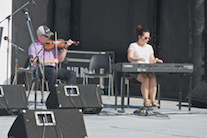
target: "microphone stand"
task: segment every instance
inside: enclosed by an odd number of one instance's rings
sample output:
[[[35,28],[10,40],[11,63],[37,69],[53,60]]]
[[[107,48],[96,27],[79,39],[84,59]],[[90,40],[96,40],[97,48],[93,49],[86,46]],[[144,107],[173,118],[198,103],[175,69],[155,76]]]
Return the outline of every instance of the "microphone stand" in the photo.
[[[13,83],[12,84],[16,85],[17,83],[17,79],[18,75],[17,77],[18,62],[18,49],[24,52],[25,52],[24,49],[23,49],[17,45],[13,44],[15,43],[10,42],[10,41],[7,37],[7,40],[5,36],[4,39],[8,41],[8,43],[12,43],[10,44],[16,48],[15,51],[16,49],[15,62],[15,75],[13,76],[15,76],[13,80]]]
[[[9,38],[7,41],[10,43],[11,43],[11,45],[15,47],[15,48],[20,50],[24,52],[25,52],[25,50],[19,46],[11,42],[10,42]]]
[[[39,75],[38,70],[38,66],[40,69],[40,71],[42,75],[42,80],[44,83],[44,78],[45,80],[41,64],[40,63],[39,58],[36,47],[33,35],[31,29],[30,23],[31,19],[30,20],[29,14],[26,14],[27,18],[27,25],[30,35],[35,51],[36,56],[37,60],[36,63],[36,68],[35,83],[35,104],[34,109],[36,109],[37,99],[37,95],[38,83]],[[42,100],[41,98],[42,105],[44,102],[44,98],[43,89],[41,89]]]
[[[39,54],[43,49],[43,66],[42,64],[43,68],[43,71],[42,76],[46,75],[45,74],[45,46],[48,40],[51,38],[49,37],[47,41],[46,42],[46,43],[43,44],[42,49],[37,53]],[[42,94],[41,92],[42,96],[43,97],[44,97],[44,93],[43,95],[44,89],[44,82],[45,78],[43,76],[42,78],[42,83],[41,88]],[[42,98],[41,102],[44,103],[43,99],[45,98]]]
[[[14,12],[10,15],[6,17],[6,18],[1,21],[0,20],[0,25],[4,20],[9,19],[10,21],[10,17],[17,13],[17,12],[29,4],[30,2],[28,0],[28,2],[24,4],[24,5],[19,8]]]
[[[8,19],[8,38],[10,35],[10,17],[17,13],[17,12],[23,8],[30,3],[29,1],[26,3],[14,12],[10,15],[6,17],[6,18],[1,21],[0,20],[0,25],[4,20]],[[9,62],[9,41],[7,44],[7,73],[6,74],[7,84],[9,84],[8,70]]]

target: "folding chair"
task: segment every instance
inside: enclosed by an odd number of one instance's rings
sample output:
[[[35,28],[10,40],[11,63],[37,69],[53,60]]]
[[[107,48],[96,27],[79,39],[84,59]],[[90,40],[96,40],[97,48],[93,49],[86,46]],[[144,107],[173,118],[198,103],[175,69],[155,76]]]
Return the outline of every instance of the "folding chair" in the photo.
[[[91,58],[89,65],[89,71],[88,73],[84,73],[83,84],[88,84],[88,78],[109,78],[108,83],[108,97],[110,97],[111,92],[113,96],[113,75],[111,69],[111,59],[109,55],[105,54],[96,54],[98,55],[93,55]]]

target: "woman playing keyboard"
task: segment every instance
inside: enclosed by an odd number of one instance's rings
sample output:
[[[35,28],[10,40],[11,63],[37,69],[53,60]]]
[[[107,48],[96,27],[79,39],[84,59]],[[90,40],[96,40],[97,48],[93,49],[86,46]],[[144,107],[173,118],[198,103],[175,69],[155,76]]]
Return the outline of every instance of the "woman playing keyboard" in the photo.
[[[138,25],[137,29],[136,27],[136,32],[138,40],[137,42],[134,42],[129,45],[128,52],[128,60],[129,62],[138,63],[163,63],[163,61],[161,59],[155,58],[154,53],[154,51],[151,45],[147,44],[150,39],[150,31],[149,33],[148,29],[144,28],[140,25]],[[155,102],[155,100],[157,89],[156,75],[152,74],[141,74],[137,73],[135,74],[131,74],[137,81],[141,82],[141,91],[144,101],[144,105],[145,107],[154,106],[158,107],[160,106],[159,104]],[[151,101],[150,103],[149,101],[149,96]]]

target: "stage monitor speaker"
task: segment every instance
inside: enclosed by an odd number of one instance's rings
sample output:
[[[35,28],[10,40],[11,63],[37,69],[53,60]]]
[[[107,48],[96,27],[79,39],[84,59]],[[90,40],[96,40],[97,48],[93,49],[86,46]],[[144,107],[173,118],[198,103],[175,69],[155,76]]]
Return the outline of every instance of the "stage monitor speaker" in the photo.
[[[81,110],[75,109],[55,109],[53,110],[23,110],[18,116],[11,127],[8,133],[8,138],[59,138],[87,138],[87,135],[83,118],[83,114]]]
[[[27,109],[28,107],[27,108],[28,103],[26,97],[26,92],[25,85],[19,84],[17,85],[0,85],[0,114],[3,115],[16,114],[23,109]]]
[[[207,107],[207,80],[206,80],[204,81],[203,81],[194,88],[191,92],[191,100],[192,106],[201,107]]]
[[[83,113],[94,114],[99,114],[103,107],[101,96],[101,91],[99,85],[94,84],[84,85],[79,84],[77,85],[70,85],[58,84],[52,89],[46,101],[46,105],[48,109],[82,109]]]

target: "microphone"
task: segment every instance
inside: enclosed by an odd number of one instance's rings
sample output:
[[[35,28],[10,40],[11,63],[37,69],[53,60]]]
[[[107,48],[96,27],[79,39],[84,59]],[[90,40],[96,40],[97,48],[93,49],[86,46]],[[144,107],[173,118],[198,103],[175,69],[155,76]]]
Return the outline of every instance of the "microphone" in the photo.
[[[5,35],[4,40],[8,40],[10,39],[6,36]]]
[[[33,59],[33,55],[29,55],[30,60],[32,57]]]
[[[34,1],[36,0],[32,0],[32,4],[36,6],[37,6],[36,2]]]
[[[29,55],[29,61],[31,66],[33,66],[33,55]]]
[[[26,16],[27,20],[31,21],[29,20],[31,20],[29,16],[28,9],[26,7],[22,9],[22,11]]]

